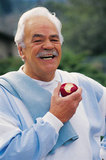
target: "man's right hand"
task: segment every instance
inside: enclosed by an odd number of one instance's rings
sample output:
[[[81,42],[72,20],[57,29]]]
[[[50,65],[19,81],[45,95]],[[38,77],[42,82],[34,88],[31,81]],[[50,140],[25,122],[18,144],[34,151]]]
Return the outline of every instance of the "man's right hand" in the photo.
[[[80,101],[82,100],[82,95],[81,97],[82,91],[82,89],[80,88],[76,89],[78,90],[73,93],[65,97],[61,97],[59,94],[60,92],[60,88],[61,84],[59,83],[57,87],[55,89],[52,96],[51,101],[51,106],[49,112],[50,112],[55,116],[62,122],[64,123],[68,121],[75,113]]]

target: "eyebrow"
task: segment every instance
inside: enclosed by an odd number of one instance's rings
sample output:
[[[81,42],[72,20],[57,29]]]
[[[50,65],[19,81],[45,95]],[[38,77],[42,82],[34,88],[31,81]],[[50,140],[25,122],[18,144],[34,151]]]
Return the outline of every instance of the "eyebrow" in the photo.
[[[39,37],[43,38],[45,36],[41,34],[34,34],[32,38]],[[58,38],[60,37],[56,34],[54,35],[50,35],[51,38]]]
[[[31,37],[33,38],[38,37],[44,37],[44,35],[40,34],[35,34]]]
[[[49,36],[52,38],[58,38],[60,37],[56,34],[54,35]]]

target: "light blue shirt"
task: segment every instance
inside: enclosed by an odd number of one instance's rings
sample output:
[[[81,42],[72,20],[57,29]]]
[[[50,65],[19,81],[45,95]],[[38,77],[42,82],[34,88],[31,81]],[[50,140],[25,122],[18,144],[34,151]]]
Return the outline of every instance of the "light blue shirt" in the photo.
[[[83,99],[78,108],[74,116],[69,120],[78,134],[80,138],[73,143],[66,146],[62,146],[56,150],[54,154],[48,156],[48,153],[56,143],[58,136],[57,132],[52,125],[47,122],[45,122],[42,118],[38,119],[36,124],[33,124],[30,116],[28,112],[22,102],[18,99],[12,96],[11,94],[1,87],[0,90],[0,160],[16,160],[20,159],[31,160],[38,160],[42,159],[49,160],[86,160],[100,160],[100,144],[101,146],[100,137],[102,135],[106,135],[106,127],[105,123],[106,111],[106,88],[89,78],[79,74],[75,73],[69,73],[57,70],[59,79],[63,78],[63,82],[72,82],[77,84],[77,85],[82,87],[83,91]],[[23,113],[21,110],[23,107]],[[55,84],[54,87],[55,89]]]

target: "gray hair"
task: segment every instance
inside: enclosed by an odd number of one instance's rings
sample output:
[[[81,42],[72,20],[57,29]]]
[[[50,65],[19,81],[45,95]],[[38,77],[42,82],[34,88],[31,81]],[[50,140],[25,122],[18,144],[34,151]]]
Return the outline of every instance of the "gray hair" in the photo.
[[[26,19],[27,21],[30,17],[35,16],[46,16],[56,27],[59,34],[59,38],[62,45],[63,41],[63,35],[62,37],[61,31],[62,25],[60,21],[55,15],[55,13],[50,13],[48,9],[44,7],[37,7],[35,8],[34,8],[26,12],[21,16],[19,20],[18,25],[17,31],[15,37],[15,42],[17,46],[20,45],[23,47],[25,47],[24,41],[23,40],[24,34],[24,30]]]

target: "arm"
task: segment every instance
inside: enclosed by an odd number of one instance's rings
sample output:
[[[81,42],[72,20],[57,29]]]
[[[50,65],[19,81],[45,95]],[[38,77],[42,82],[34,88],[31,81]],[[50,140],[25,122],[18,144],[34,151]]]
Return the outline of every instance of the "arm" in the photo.
[[[9,156],[11,160],[25,159],[24,158],[27,160],[31,159],[38,159],[46,155],[52,148],[56,142],[57,136],[54,129],[48,124],[50,123],[45,123],[42,119],[37,122],[37,124],[33,124],[31,128],[23,131],[18,128],[18,127],[13,125],[11,122],[7,122],[6,118],[2,118],[1,116],[0,122],[1,120],[0,128],[0,132],[2,132],[0,135],[1,142],[0,143],[0,152],[3,154],[0,154],[0,158],[1,160],[8,159]]]
[[[96,81],[90,78],[83,76],[84,79],[90,82],[92,88],[93,88],[97,99],[98,105],[100,109],[100,114],[102,118],[103,121],[102,122],[101,131],[102,129],[101,134],[102,135],[99,135],[104,137],[101,143],[100,155],[101,159],[106,160],[106,87],[104,87]]]
[[[17,160],[21,159],[30,160],[36,159],[38,160],[48,154],[48,153],[52,148],[55,144],[57,140],[58,135],[55,130],[48,122],[44,121],[40,118],[38,119],[36,124],[34,124],[29,128],[24,129],[22,128],[21,123],[18,117],[14,112],[12,108],[11,104],[8,98],[5,94],[1,88],[0,90],[0,160],[6,160],[4,159],[13,160]]]

